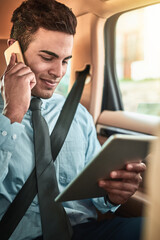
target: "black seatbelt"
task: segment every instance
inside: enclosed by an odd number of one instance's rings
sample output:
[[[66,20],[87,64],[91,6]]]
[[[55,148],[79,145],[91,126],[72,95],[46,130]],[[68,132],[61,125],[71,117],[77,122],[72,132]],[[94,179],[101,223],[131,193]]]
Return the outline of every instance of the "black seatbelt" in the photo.
[[[53,160],[54,162],[63,144],[66,137],[76,111],[83,89],[86,77],[89,72],[89,67],[88,65],[84,71],[78,73],[77,79],[70,92],[64,104],[60,115],[58,119],[55,127],[51,135],[51,144]],[[0,222],[0,240],[8,240],[19,223],[33,200],[37,193],[36,178],[35,167],[27,180],[10,205],[6,212],[3,216]]]

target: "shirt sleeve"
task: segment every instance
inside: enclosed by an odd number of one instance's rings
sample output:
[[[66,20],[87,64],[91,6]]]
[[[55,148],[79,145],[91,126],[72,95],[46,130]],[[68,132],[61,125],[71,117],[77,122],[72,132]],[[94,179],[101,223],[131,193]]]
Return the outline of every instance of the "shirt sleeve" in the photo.
[[[19,123],[15,123],[11,124],[9,119],[2,114],[0,114],[0,182],[2,182],[7,174],[8,172],[8,165],[14,151],[16,142],[19,136],[23,130],[25,126]]]

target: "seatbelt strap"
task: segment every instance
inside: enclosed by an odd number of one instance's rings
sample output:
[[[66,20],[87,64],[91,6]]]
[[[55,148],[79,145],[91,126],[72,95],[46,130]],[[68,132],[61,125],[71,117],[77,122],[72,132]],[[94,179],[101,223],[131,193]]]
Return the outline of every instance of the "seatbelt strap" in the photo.
[[[72,88],[64,104],[60,115],[55,126],[51,135],[51,144],[53,160],[54,162],[64,142],[71,124],[81,97],[86,77],[89,72],[89,67],[88,65],[84,71],[78,73],[77,79]],[[0,222],[0,240],[8,240],[19,223],[33,200],[37,193],[36,176],[35,167],[27,180],[10,205],[6,212],[3,216]],[[56,128],[59,129],[60,130],[56,130]]]
[[[51,144],[52,154],[53,160],[55,160],[61,148],[60,147],[55,149],[54,146],[59,145],[57,146],[62,146],[65,139],[69,130],[71,123],[76,111],[78,103],[79,103],[84,86],[85,81],[86,77],[89,72],[89,65],[87,65],[85,70],[83,72],[79,72],[78,75],[77,80],[73,86],[71,91],[66,100],[64,104],[60,115],[52,132],[51,137]]]

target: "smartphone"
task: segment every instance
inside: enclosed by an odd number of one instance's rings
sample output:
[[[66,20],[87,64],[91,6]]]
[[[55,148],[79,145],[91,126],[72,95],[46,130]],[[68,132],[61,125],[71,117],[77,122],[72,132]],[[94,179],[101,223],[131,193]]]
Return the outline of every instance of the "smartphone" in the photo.
[[[23,62],[24,64],[24,60],[23,55],[21,50],[20,45],[18,41],[16,41],[4,51],[4,54],[7,66],[8,66],[10,61],[11,55],[13,53],[15,53],[17,57],[17,62]]]

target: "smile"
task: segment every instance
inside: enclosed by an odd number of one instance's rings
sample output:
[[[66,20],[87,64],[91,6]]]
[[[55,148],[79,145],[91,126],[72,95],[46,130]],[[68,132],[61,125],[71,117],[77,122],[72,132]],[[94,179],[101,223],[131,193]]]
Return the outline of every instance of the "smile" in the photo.
[[[60,81],[55,81],[47,79],[40,78],[41,82],[42,80],[43,82],[46,86],[53,88],[56,87],[59,82]]]

